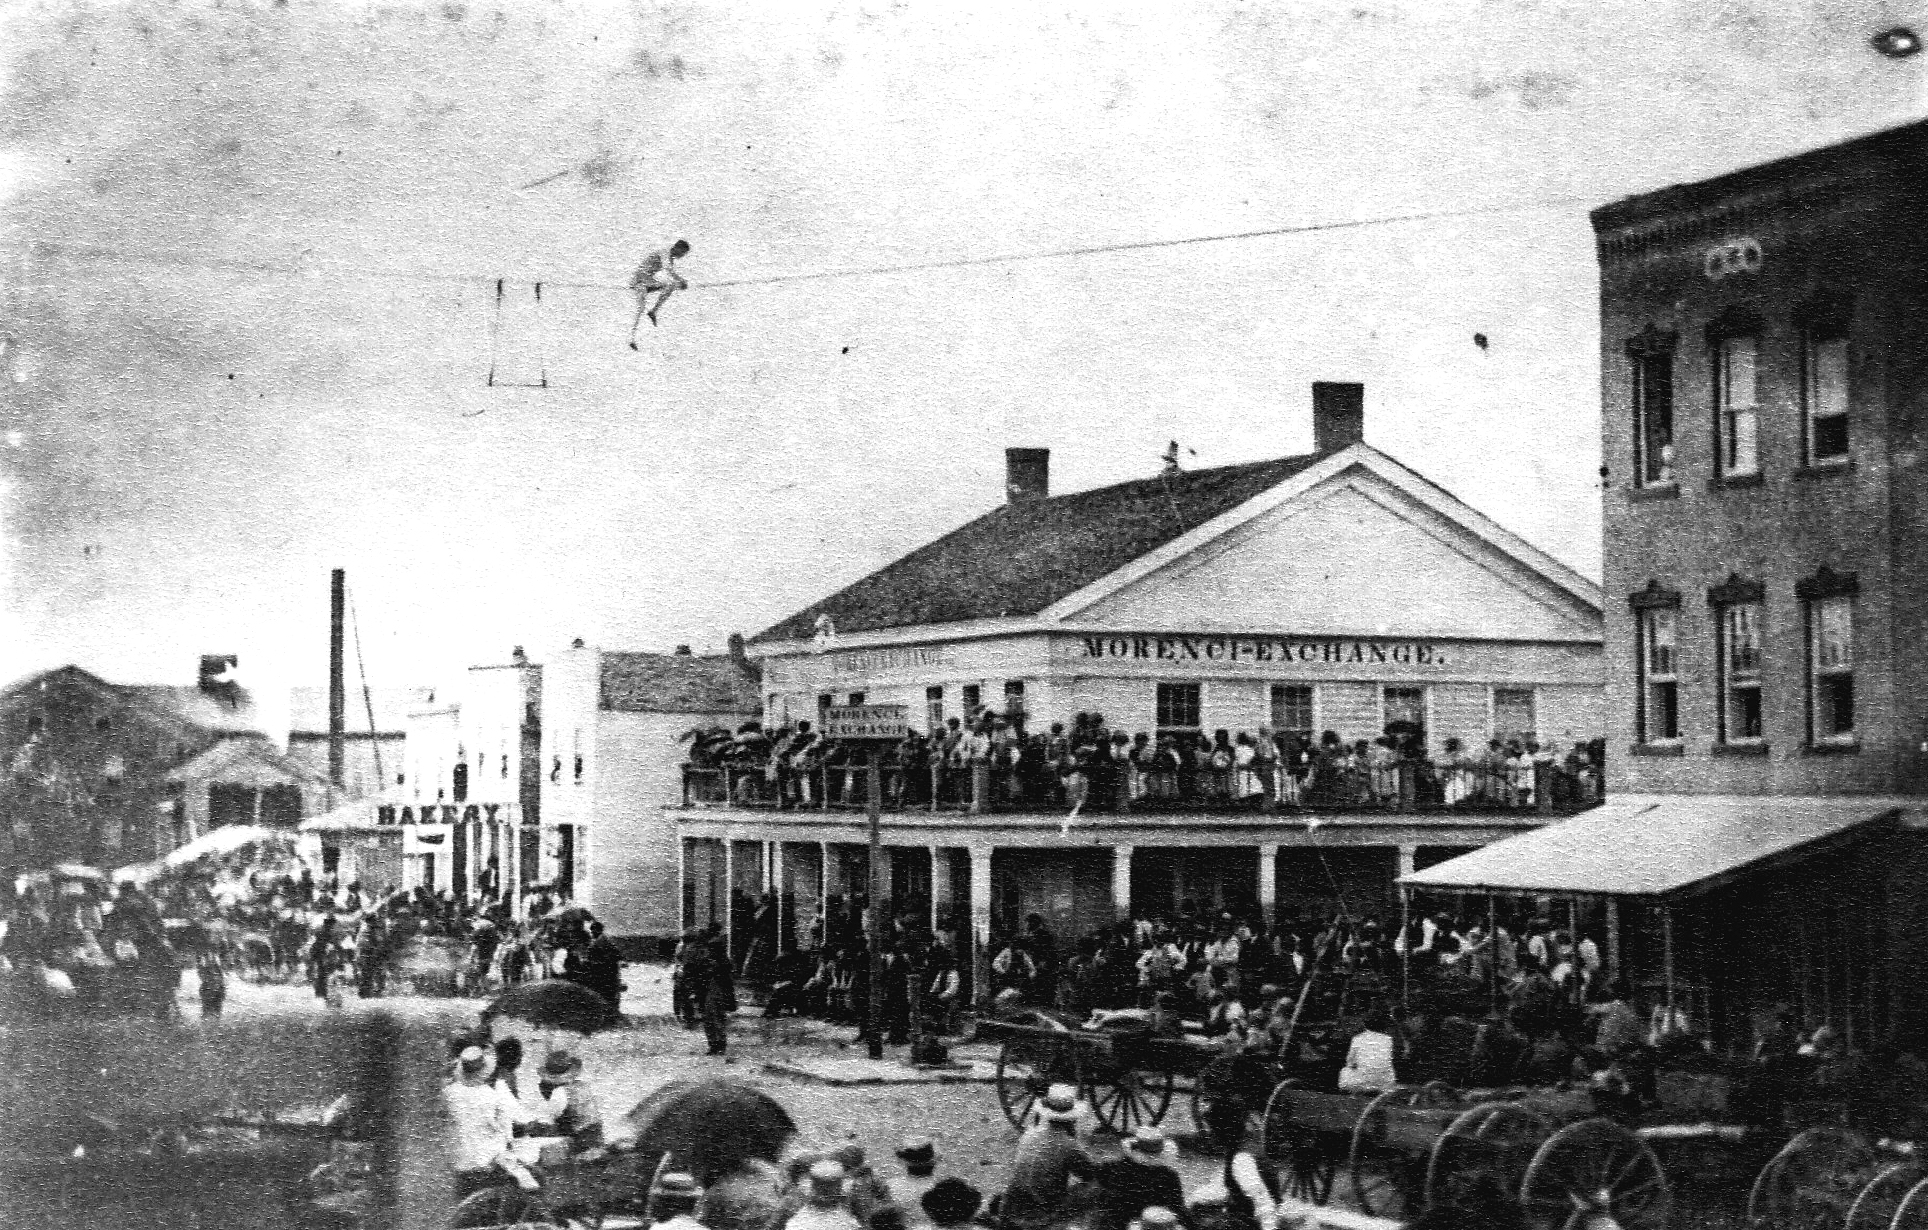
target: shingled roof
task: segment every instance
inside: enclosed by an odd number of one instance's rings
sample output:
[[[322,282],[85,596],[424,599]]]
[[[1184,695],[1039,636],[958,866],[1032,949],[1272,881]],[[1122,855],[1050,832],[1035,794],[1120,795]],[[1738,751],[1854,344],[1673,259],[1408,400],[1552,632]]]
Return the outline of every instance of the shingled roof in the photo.
[[[754,715],[761,712],[758,670],[727,655],[695,655],[608,651],[601,654],[600,709],[632,712]]]
[[[1314,454],[1173,474],[1054,497],[1007,503],[756,635],[754,642],[810,639],[820,614],[828,614],[839,633],[1034,614],[1283,482],[1330,454]]]

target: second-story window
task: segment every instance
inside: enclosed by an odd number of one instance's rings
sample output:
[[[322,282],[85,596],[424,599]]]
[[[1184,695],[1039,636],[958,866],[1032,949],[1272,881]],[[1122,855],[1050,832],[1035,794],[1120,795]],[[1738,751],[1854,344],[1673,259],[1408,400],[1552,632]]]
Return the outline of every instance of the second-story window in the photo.
[[[1314,686],[1307,684],[1274,684],[1271,688],[1271,723],[1274,734],[1292,734],[1308,746],[1313,740],[1317,724]]]
[[[1672,744],[1680,739],[1677,664],[1678,595],[1651,584],[1646,592],[1635,596],[1636,660],[1637,685],[1636,702],[1636,735],[1641,744]]]
[[[1632,366],[1633,402],[1633,444],[1636,487],[1674,485],[1673,359],[1677,336],[1651,327],[1626,344]]]
[[[1854,677],[1854,639],[1852,598],[1844,595],[1815,600],[1809,604],[1810,638],[1810,696],[1813,743],[1820,744],[1851,742],[1856,735],[1856,711]]]
[[[1715,385],[1718,473],[1723,477],[1743,477],[1759,474],[1757,355],[1759,338],[1751,333],[1736,333],[1716,338],[1713,347]]]
[[[1735,744],[1759,741],[1763,736],[1762,650],[1762,602],[1755,600],[1728,603],[1719,607],[1719,612],[1720,738],[1724,743]]]
[[[1201,685],[1194,683],[1160,683],[1156,685],[1155,708],[1155,722],[1158,734],[1197,733],[1201,728]]]

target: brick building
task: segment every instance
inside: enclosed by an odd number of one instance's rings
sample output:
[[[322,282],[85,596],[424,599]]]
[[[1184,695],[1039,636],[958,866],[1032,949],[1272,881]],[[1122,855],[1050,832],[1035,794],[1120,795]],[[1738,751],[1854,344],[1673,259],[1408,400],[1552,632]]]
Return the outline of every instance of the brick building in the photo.
[[[1593,212],[1600,272],[1609,804],[1588,817],[1504,842],[1406,879],[1417,889],[1551,893],[1635,907],[1618,915],[1626,972],[1710,1025],[1715,1038],[1745,1053],[1753,1010],[1788,1002],[1810,1027],[1832,1022],[1856,1045],[1928,1043],[1928,962],[1918,938],[1928,926],[1928,839],[1921,796],[1928,783],[1928,663],[1919,652],[1928,615],[1928,482],[1920,468],[1928,421],[1928,251],[1918,224],[1928,203],[1928,124],[1918,123],[1696,183],[1630,197]]]

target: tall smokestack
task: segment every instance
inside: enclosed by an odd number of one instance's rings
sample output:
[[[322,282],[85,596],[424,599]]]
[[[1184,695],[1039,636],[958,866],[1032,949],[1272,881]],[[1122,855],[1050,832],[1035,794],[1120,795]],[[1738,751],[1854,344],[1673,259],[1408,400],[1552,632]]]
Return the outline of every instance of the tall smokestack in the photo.
[[[345,688],[344,665],[345,570],[337,568],[331,572],[331,605],[329,679],[329,779],[337,789],[345,786]]]

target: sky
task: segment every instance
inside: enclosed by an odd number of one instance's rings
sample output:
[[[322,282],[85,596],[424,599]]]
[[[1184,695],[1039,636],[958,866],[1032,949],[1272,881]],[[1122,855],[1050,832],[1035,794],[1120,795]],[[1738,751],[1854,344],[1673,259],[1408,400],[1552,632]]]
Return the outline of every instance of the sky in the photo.
[[[722,648],[730,631],[755,632],[1001,501],[1004,447],[1047,447],[1054,492],[1148,476],[1174,437],[1194,468],[1307,451],[1312,380],[1365,382],[1368,439],[1585,574],[1599,575],[1599,339],[1589,208],[1631,193],[1720,172],[1920,118],[1928,59],[1884,60],[1868,36],[1928,14],[1887,0],[1064,3],[380,3],[373,0],[59,4],[0,5],[0,677],[75,662],[115,681],[188,682],[200,653],[236,653],[256,687],[326,681],[328,570],[345,568],[370,684],[430,684],[523,645],[538,660],[577,637],[614,649]],[[947,269],[777,282],[769,278],[1482,209],[1390,224]],[[628,274],[644,251],[683,237],[691,283],[629,349]]]

